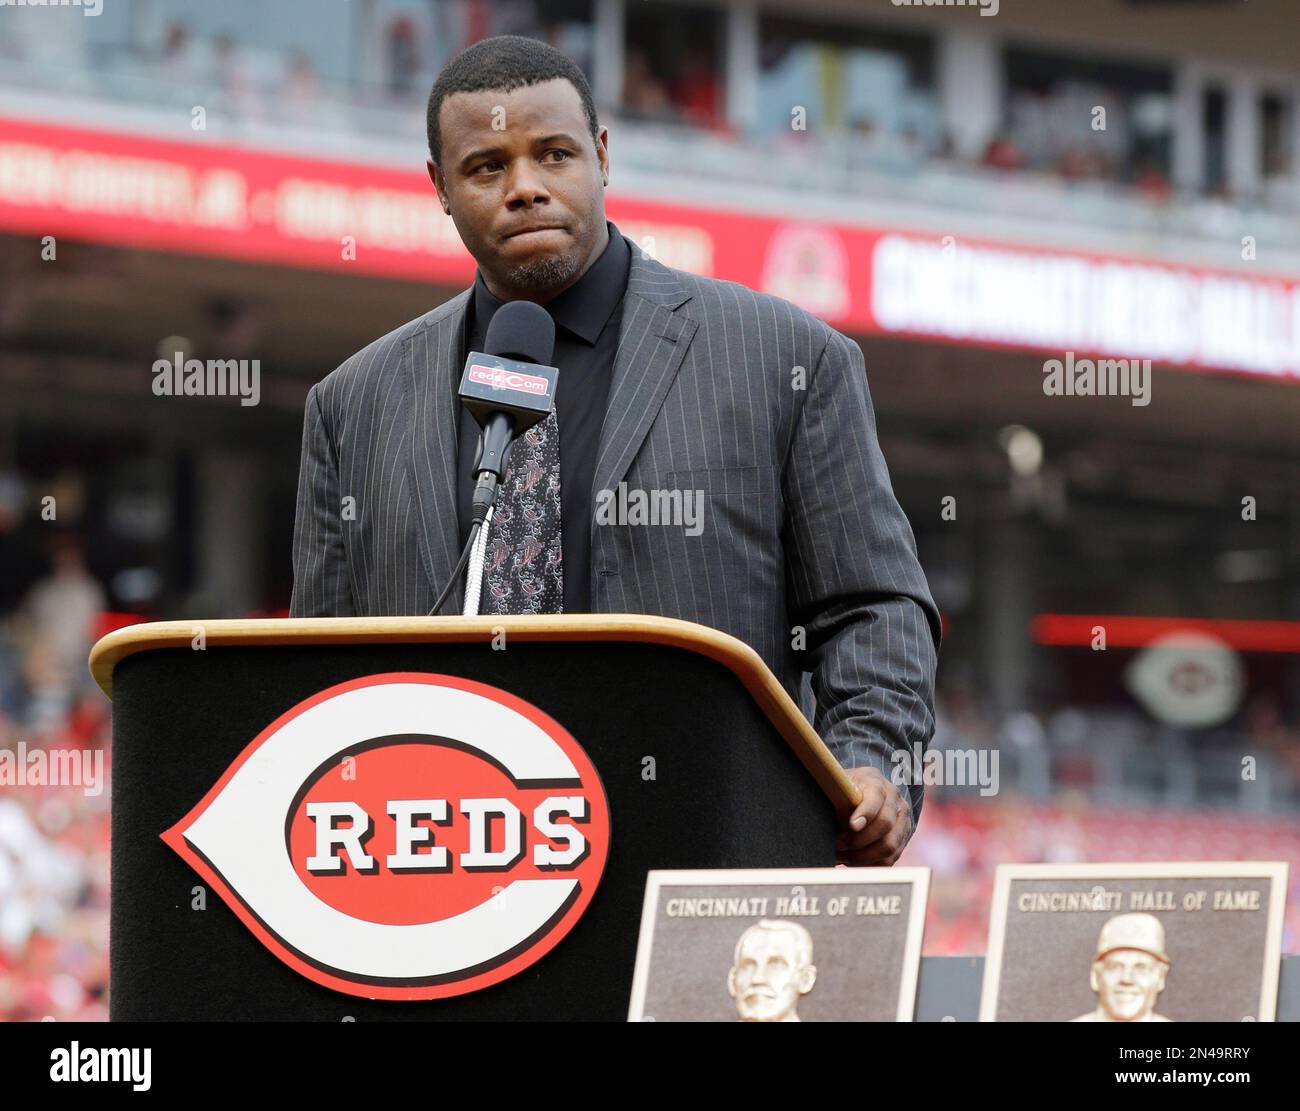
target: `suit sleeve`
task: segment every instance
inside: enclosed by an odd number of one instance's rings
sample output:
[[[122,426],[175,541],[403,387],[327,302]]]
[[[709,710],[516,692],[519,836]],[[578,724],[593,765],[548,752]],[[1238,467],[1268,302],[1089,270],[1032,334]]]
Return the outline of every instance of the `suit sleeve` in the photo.
[[[293,544],[294,581],[290,609],[292,617],[350,616],[356,613],[342,534],[342,500],[339,485],[338,461],[321,408],[317,386],[313,386],[306,401]]]
[[[939,616],[917,557],[913,532],[894,494],[878,441],[862,351],[849,339],[834,331],[811,375],[804,403],[796,423],[785,470],[787,580],[790,620],[805,633],[804,670],[811,672],[816,705],[814,726],[843,767],[873,766],[899,784],[893,753],[927,745],[934,732],[934,688],[940,630]],[[919,818],[924,793],[921,784],[909,784],[914,819]]]

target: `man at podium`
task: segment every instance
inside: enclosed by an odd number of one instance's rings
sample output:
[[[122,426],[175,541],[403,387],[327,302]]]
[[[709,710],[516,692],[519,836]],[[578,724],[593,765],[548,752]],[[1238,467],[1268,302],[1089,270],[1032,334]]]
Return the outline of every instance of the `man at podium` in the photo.
[[[894,784],[892,753],[928,743],[940,620],[877,440],[862,352],[853,341],[787,300],[661,265],[651,242],[633,243],[606,217],[604,198],[612,167],[607,138],[582,70],[557,50],[535,40],[505,35],[477,42],[446,65],[429,97],[427,167],[437,198],[478,267],[472,287],[371,343],[315,385],[307,398],[295,527],[293,617],[425,615],[450,583],[446,612],[460,611],[465,577],[455,574],[468,537],[479,429],[457,394],[468,352],[484,351],[490,325],[500,308],[520,299],[543,307],[555,323],[551,365],[560,370],[553,410],[512,446],[483,554],[482,613],[646,613],[681,618],[728,632],[755,648],[864,794],[840,835],[839,860],[852,865],[892,865],[910,837],[923,800],[920,783]]]

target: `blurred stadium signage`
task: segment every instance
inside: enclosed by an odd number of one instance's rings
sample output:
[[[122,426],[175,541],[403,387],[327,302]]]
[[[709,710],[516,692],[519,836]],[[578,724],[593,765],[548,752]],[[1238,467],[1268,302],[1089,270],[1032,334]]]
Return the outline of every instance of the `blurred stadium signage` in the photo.
[[[737,281],[791,299],[849,332],[903,335],[960,344],[1153,360],[1164,365],[1300,379],[1300,279],[973,240],[894,229],[831,224],[652,201],[610,197],[609,217],[644,250],[669,265]],[[383,165],[313,159],[243,148],[0,118],[0,230],[31,235],[59,235],[131,247],[372,274],[460,287],[471,282],[475,268],[450,219],[442,213],[417,158],[408,172]]]
[[[956,341],[1054,351],[1075,350],[1152,360],[1168,364],[1300,377],[1300,283],[1140,261],[974,243],[945,247],[940,242],[915,236],[886,233],[875,242],[872,266],[872,313],[881,330]]]
[[[1237,710],[1245,690],[1244,668],[1239,656],[1219,638],[1197,631],[1184,631],[1165,634],[1140,651],[1126,669],[1125,680],[1130,692],[1154,717],[1167,724],[1192,728],[1206,728],[1223,723]]]
[[[578,743],[554,720],[511,694],[473,681],[424,673],[385,673],[327,688],[288,710],[253,740],[195,808],[162,836],[279,959],[315,982],[349,995],[388,1000],[434,999],[470,992],[510,978],[540,959],[566,935],[589,905],[603,872],[611,833],[607,802],[599,775]]]

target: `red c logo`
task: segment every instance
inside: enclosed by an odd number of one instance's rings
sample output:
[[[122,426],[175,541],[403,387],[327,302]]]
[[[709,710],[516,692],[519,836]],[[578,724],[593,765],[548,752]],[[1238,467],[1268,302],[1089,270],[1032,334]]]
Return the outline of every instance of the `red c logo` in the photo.
[[[610,823],[604,788],[586,753],[560,725],[535,707],[502,690],[469,680],[421,673],[387,673],[336,685],[291,708],[254,739],[193,811],[161,836],[216,890],[254,934],[280,959],[319,984],[354,995],[385,999],[432,999],[470,992],[511,977],[552,950],[584,912],[601,878],[608,852]]]

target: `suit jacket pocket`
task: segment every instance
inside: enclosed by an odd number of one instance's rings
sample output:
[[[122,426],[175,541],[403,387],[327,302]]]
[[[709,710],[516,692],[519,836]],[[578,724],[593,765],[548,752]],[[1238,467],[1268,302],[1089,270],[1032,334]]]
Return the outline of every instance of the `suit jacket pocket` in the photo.
[[[697,518],[692,529],[688,520],[687,533],[701,536],[713,533],[711,547],[721,555],[730,545],[738,543],[750,544],[774,538],[778,532],[783,514],[777,466],[750,465],[670,471],[666,477],[666,487],[672,491],[681,491],[682,504],[696,506]]]

